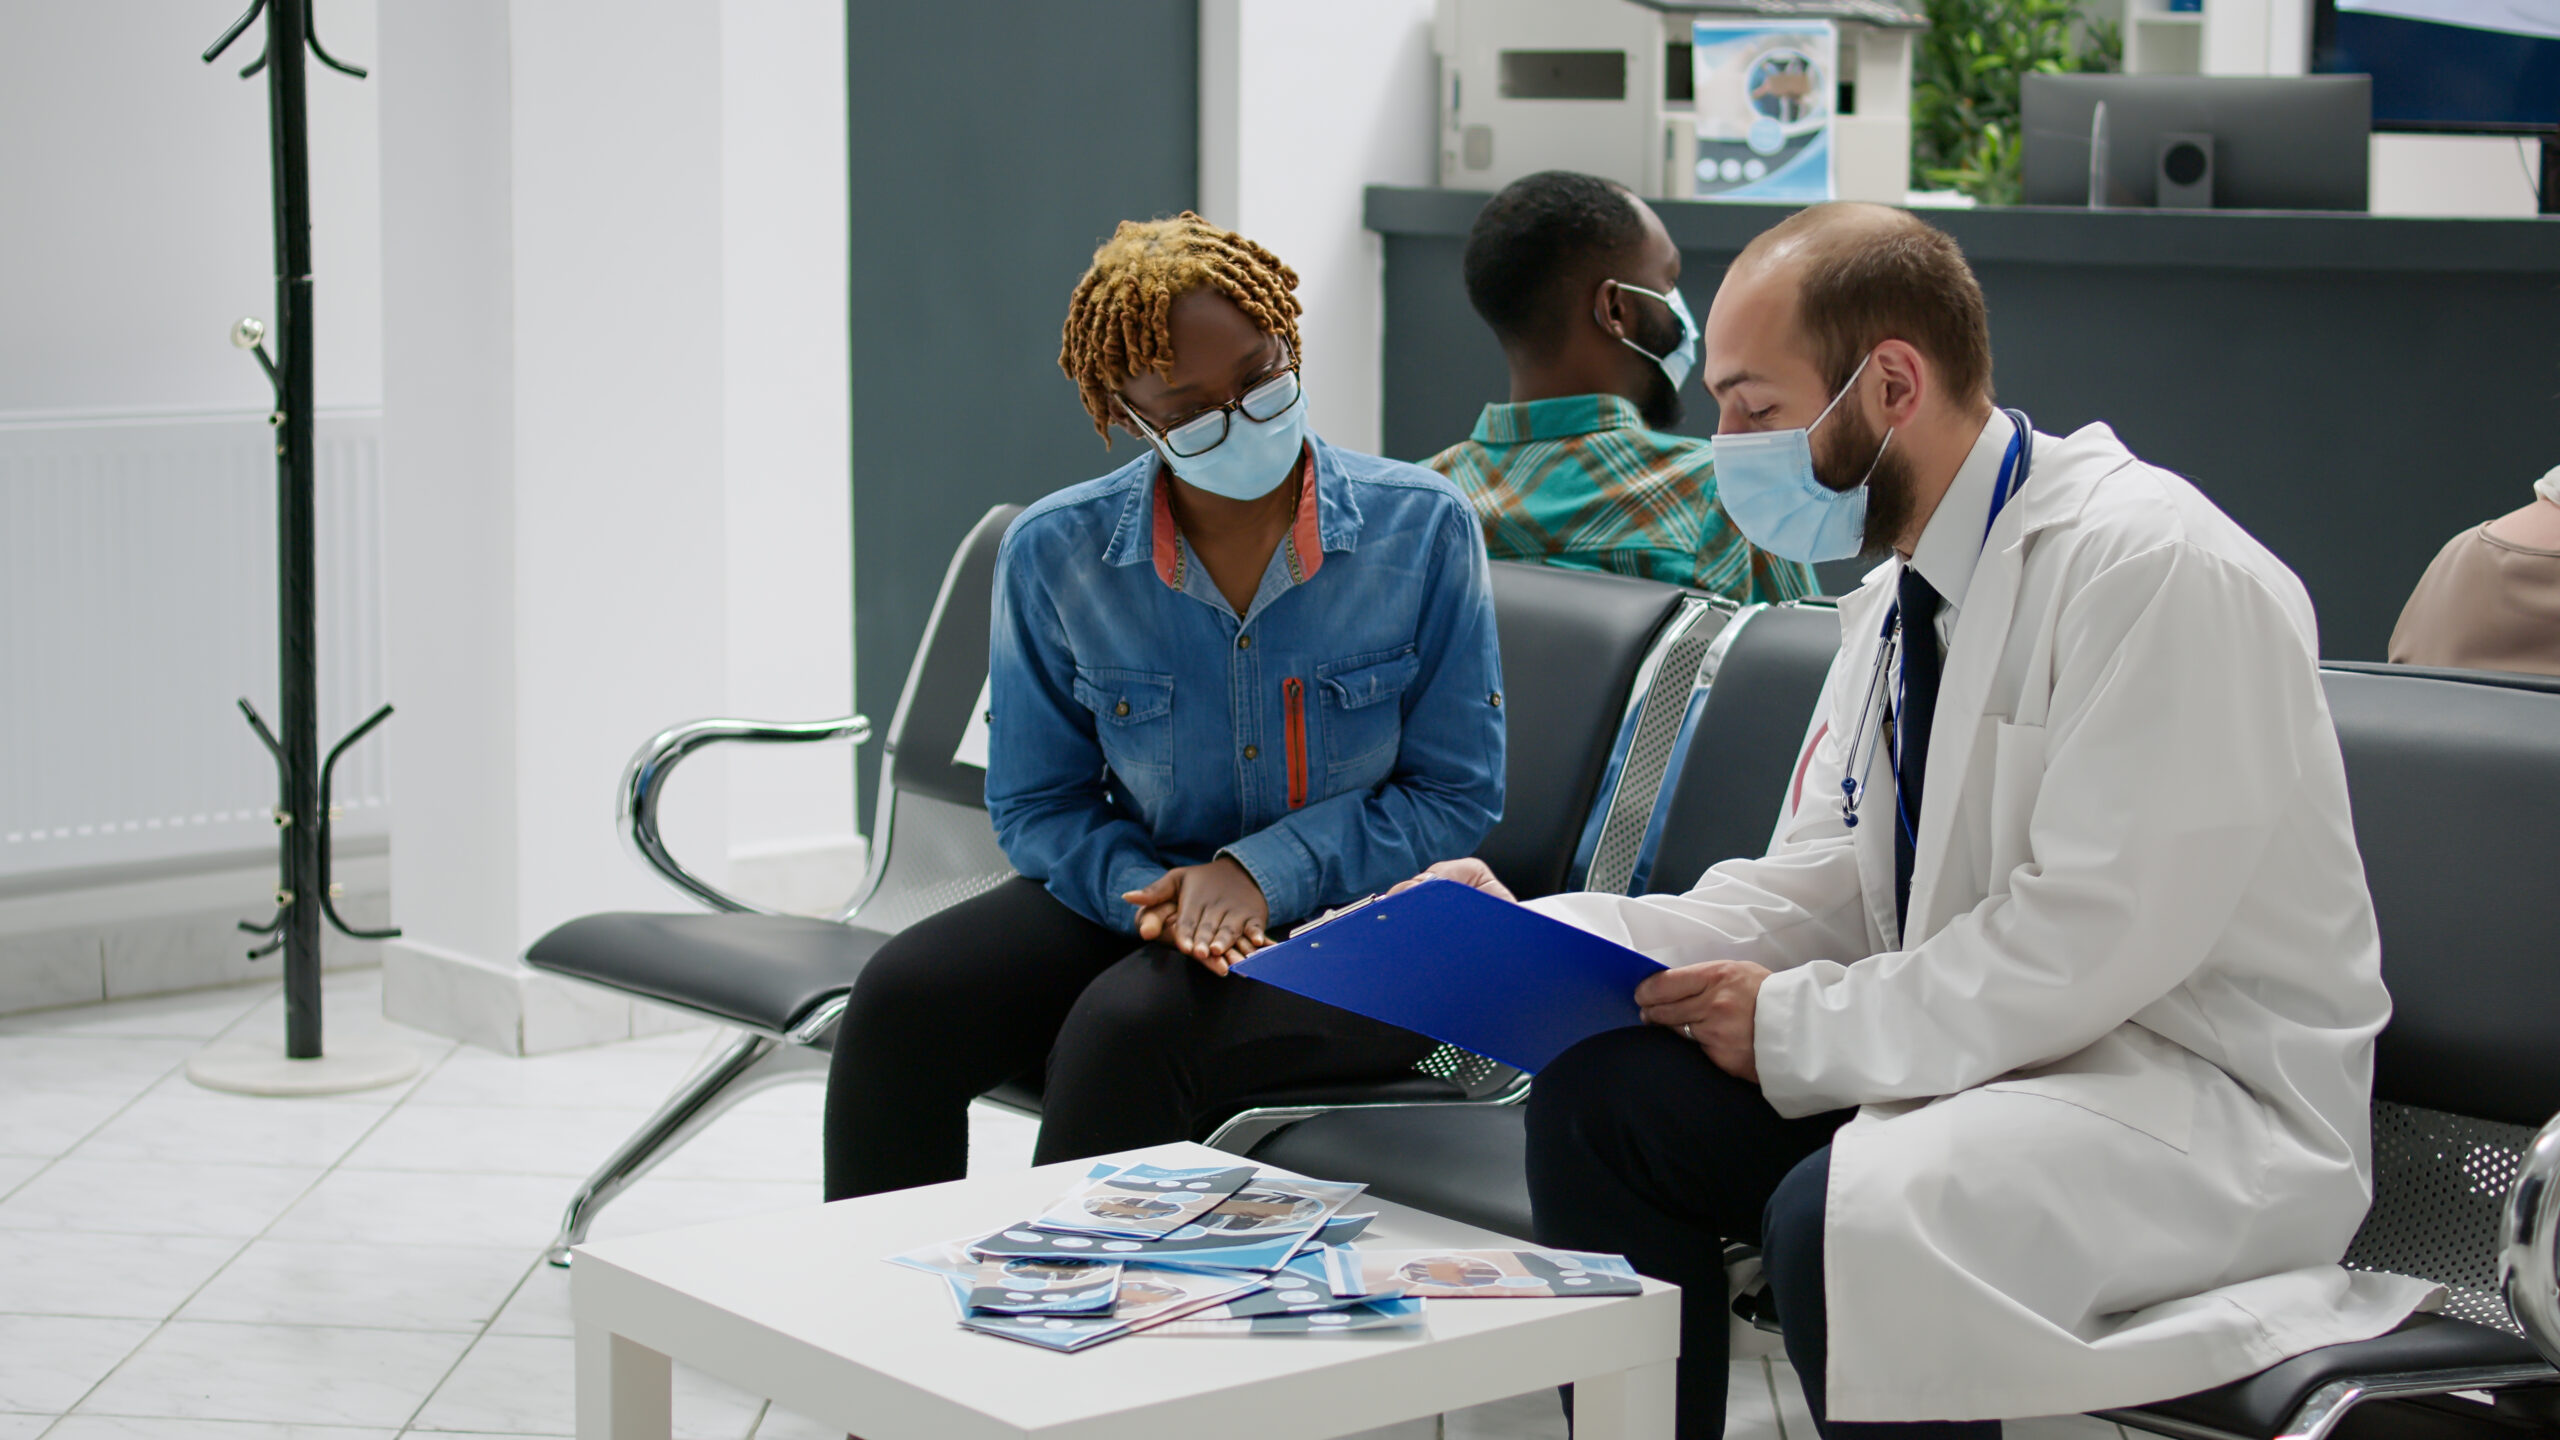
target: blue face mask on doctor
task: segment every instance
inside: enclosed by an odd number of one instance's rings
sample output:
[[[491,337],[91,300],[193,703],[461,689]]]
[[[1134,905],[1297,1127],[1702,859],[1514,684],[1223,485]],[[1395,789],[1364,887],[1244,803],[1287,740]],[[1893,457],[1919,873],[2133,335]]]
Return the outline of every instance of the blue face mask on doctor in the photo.
[[[1870,481],[1894,435],[1889,428],[1867,472],[1854,487],[1837,491],[1823,484],[1815,472],[1810,435],[1853,388],[1872,351],[1810,426],[1795,429],[1717,434],[1713,443],[1719,497],[1728,515],[1751,543],[1774,556],[1809,564],[1855,557],[1862,547]]]
[[[1236,400],[1204,412],[1164,432],[1157,432],[1122,399],[1122,408],[1181,480],[1206,492],[1237,501],[1260,499],[1282,484],[1296,469],[1306,440],[1306,409],[1301,381],[1293,358],[1286,369],[1261,381]]]

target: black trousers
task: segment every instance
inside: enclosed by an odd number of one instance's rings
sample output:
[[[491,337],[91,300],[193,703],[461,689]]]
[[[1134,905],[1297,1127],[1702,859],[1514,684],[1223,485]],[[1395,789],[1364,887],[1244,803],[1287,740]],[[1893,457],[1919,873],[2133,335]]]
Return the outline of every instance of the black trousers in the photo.
[[[1012,1078],[1045,1071],[1043,1118],[1034,1160],[1043,1164],[1145,1145],[1192,1139],[1247,1098],[1280,1089],[1394,1079],[1435,1048],[1431,1040],[1239,976],[1220,977],[1165,944],[1147,944],[1084,919],[1027,878],[919,921],[882,947],[861,974],[833,1045],[825,1118],[826,1196],[831,1200],[962,1178],[966,1167],[968,1104]]]
[[[1756,1243],[1784,1330],[1785,1347],[1825,1440],[1998,1440],[1999,1422],[1889,1424],[1829,1422],[1824,1399],[1827,1350],[1823,1231],[1831,1137],[1853,1112],[1847,1110],[1790,1120],[1777,1115],[1755,1086],[1720,1071],[1698,1046],[1666,1028],[1643,1026],[1604,1033],[1573,1046],[1539,1074],[1527,1106],[1527,1171],[1537,1240],[1549,1246],[1626,1254],[1640,1272],[1683,1287],[1677,1414],[1680,1440],[1721,1440],[1730,1372],[1724,1244]]]

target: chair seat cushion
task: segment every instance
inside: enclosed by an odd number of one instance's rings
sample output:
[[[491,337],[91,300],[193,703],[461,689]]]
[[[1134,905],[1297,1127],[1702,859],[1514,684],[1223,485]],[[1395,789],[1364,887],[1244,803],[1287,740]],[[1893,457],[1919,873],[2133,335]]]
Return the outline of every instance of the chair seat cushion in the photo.
[[[2121,1413],[2133,1424],[2146,1414],[2246,1437],[2272,1437],[2280,1433],[2304,1400],[2325,1383],[2354,1377],[2487,1367],[2541,1364],[2541,1356],[2521,1336],[2456,1319],[2425,1314],[2413,1316],[2399,1328],[2369,1340],[2327,1347],[2292,1358],[2230,1385]]]
[[[735,914],[610,912],[574,919],[543,936],[526,951],[528,965],[765,1031],[785,1031],[822,1001],[846,990],[889,935],[816,918]]]
[[[1517,1105],[1425,1105],[1399,1108],[1341,1110],[1318,1116],[1275,1134],[1253,1150],[1254,1157],[1313,1177],[1364,1182],[1380,1198],[1515,1237],[1529,1237],[1531,1230],[1525,1175],[1524,1107]]]

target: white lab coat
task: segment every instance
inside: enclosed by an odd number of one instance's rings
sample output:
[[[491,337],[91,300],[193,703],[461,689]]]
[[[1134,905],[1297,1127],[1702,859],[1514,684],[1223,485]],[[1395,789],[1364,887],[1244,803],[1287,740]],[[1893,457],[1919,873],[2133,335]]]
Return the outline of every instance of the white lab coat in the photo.
[[[2138,461],[2103,425],[2037,440],[2030,479],[1998,516],[1959,604],[1930,745],[1906,944],[1894,918],[1891,760],[1878,750],[1856,829],[1841,824],[1839,783],[1901,565],[1889,560],[1841,605],[1844,641],[1825,692],[1826,716],[1767,857],[1718,864],[1685,896],[1555,896],[1536,907],[1674,964],[1733,956],[1773,969],[1757,1000],[1756,1059],[1764,1094],[1789,1117],[1859,1106],[1835,1140],[1826,1215],[1830,1414],[1844,1420],[1961,1420],[2076,1412],[2160,1400],[2225,1383],[2312,1348],[2381,1334],[2438,1293],[2426,1282],[2339,1268],[2371,1196],[2368,1110],[2373,1040],[2390,1013],[2338,748],[2316,671],[2315,616],[2295,576],[2181,478]]]

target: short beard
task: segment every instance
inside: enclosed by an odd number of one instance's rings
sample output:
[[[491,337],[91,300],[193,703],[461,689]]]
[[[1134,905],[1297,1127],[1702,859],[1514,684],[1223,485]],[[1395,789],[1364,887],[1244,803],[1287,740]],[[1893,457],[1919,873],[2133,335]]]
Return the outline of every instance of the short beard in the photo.
[[[1685,415],[1683,400],[1678,390],[1658,364],[1649,364],[1645,393],[1637,405],[1639,416],[1647,428],[1658,431],[1671,431],[1677,427]]]
[[[1828,453],[1815,456],[1815,479],[1835,492],[1848,492],[1864,480],[1869,490],[1860,547],[1863,555],[1880,555],[1899,541],[1909,524],[1915,509],[1913,476],[1904,455],[1886,445],[1887,435],[1881,434],[1853,410],[1843,408],[1831,417]]]

